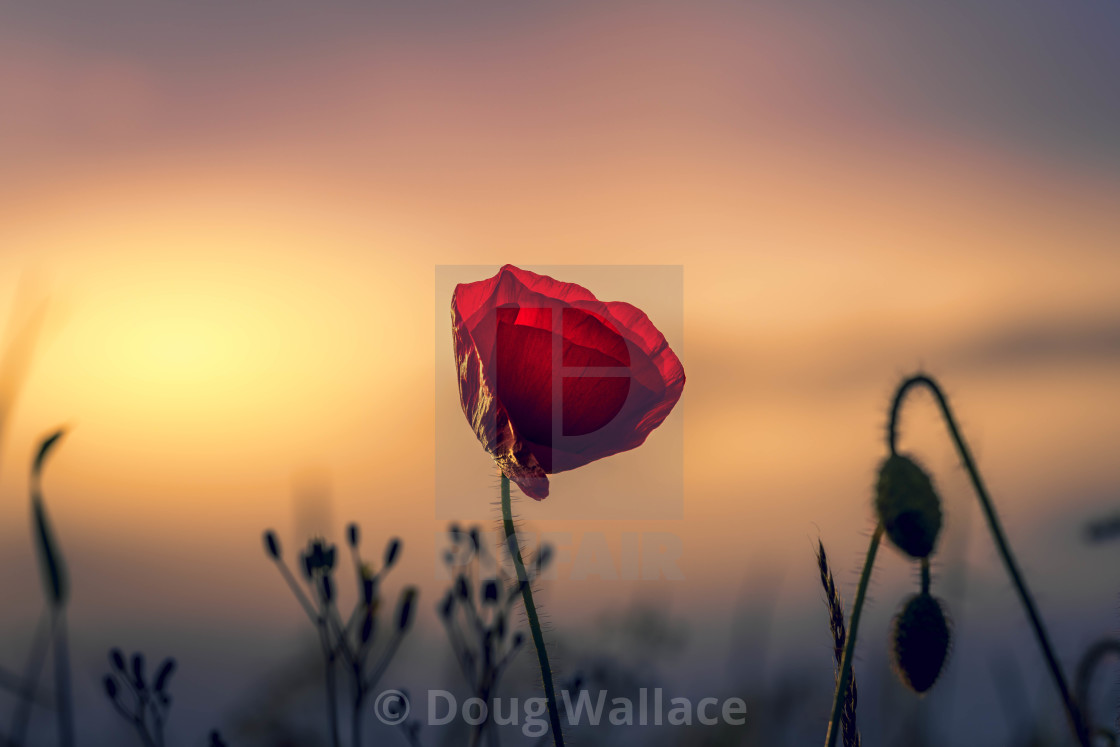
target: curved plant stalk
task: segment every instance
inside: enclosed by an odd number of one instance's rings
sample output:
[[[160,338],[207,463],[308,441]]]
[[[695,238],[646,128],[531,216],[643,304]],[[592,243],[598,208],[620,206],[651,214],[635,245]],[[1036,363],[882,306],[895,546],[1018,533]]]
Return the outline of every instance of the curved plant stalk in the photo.
[[[41,475],[44,464],[51,451],[65,434],[65,429],[59,429],[43,440],[33,462],[31,472],[31,504],[33,520],[33,534],[40,559],[41,573],[45,591],[48,598],[52,630],[54,635],[53,659],[55,671],[55,694],[58,710],[57,717],[59,733],[59,744],[63,747],[71,747],[74,743],[74,732],[68,640],[66,621],[66,610],[69,597],[69,583],[66,564],[49,522],[41,490]]]
[[[901,407],[908,392],[919,386],[925,386],[934,396],[963,465],[968,473],[987,521],[991,535],[1007,571],[1024,607],[1047,664],[1052,678],[1059,692],[1071,726],[1080,745],[1090,747],[1090,737],[1079,708],[1072,695],[1058,662],[1034,601],[1026,585],[1004,534],[996,511],[969,449],[960,432],[946,398],[938,384],[929,376],[918,374],[903,381],[896,392],[890,411],[888,445],[892,454],[896,454],[897,428]]]
[[[860,619],[876,556],[884,531],[883,524],[878,523],[871,537],[853,605],[847,638],[837,679],[837,683],[826,738],[826,747],[833,747],[836,740],[849,684],[852,678],[852,662]]]
[[[539,663],[547,702],[550,722],[555,747],[563,747],[564,743],[553,678],[542,631],[533,598],[531,584],[523,562],[512,516],[510,480],[506,475],[501,474],[501,503],[504,531],[508,548],[513,561]]]

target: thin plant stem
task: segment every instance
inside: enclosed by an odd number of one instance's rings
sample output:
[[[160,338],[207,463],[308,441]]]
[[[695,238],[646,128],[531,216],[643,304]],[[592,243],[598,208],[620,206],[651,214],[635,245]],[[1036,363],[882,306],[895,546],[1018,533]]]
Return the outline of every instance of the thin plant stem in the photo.
[[[361,686],[358,684],[358,691],[354,697],[352,712],[351,729],[351,741],[352,747],[360,747],[361,743],[361,733],[362,723],[361,714],[364,698],[364,694],[361,690]]]
[[[871,537],[853,605],[846,643],[837,679],[837,684],[825,742],[826,747],[833,747],[840,729],[841,716],[852,672],[852,663],[859,624],[874,563],[884,530],[882,523],[878,523]]]
[[[336,686],[334,666],[336,658],[335,651],[330,642],[329,625],[329,606],[326,600],[322,598],[316,622],[319,631],[321,646],[324,654],[326,690],[331,739],[332,747],[340,747]]]
[[[491,696],[489,687],[484,685],[476,693],[476,697],[485,703],[487,710],[487,717],[472,730],[469,747],[479,747],[482,743],[483,734],[486,734],[488,747],[498,747],[497,726],[492,717],[493,700]]]
[[[485,699],[488,710],[488,717],[485,725],[488,745],[490,747],[500,747],[500,742],[497,722],[493,718],[494,705],[492,696],[488,693]]]
[[[503,473],[501,477],[501,504],[505,536],[522,594],[524,605],[540,667],[555,747],[563,747],[564,743],[551,668],[542,631],[534,601],[531,585],[523,562],[512,516],[510,479]]]
[[[335,654],[330,649],[330,645],[326,638],[325,630],[321,632],[322,644],[324,649],[326,688],[331,735],[333,747],[340,747],[340,741],[337,714],[337,706],[336,685],[334,671]]]
[[[336,657],[327,638],[325,626],[321,634],[324,648],[326,686],[332,742],[333,747],[340,747],[340,739],[338,721],[336,683],[334,667]]]
[[[1026,612],[1066,711],[1069,722],[1079,743],[1084,747],[1091,747],[1090,737],[1079,708],[1070,691],[1032,596],[1027,588],[1004,533],[993,503],[977,468],[972,455],[961,433],[945,396],[938,384],[928,376],[919,374],[906,379],[898,388],[891,408],[888,435],[888,445],[892,454],[897,453],[896,448],[899,415],[906,394],[913,388],[924,386],[933,394],[964,467],[968,473],[988,524],[995,545],[1000,554],[1007,572]]]
[[[53,634],[54,616],[43,612],[23,672],[23,690],[21,699],[14,711],[10,733],[9,742],[16,747],[23,745],[30,719],[33,695],[38,690],[40,678],[51,635]]]
[[[146,724],[143,719],[142,715],[143,711],[136,713],[128,711],[118,700],[114,699],[112,701],[114,707],[122,717],[132,724],[145,747],[157,747],[157,746],[148,732]]]
[[[284,562],[277,559],[274,562],[288,586],[312,622],[317,625],[319,624],[319,617],[308,598],[301,588],[293,575]]]
[[[364,681],[363,686],[367,691],[375,688],[394,657],[403,639],[403,632],[398,632],[394,637],[387,645],[378,662],[374,667],[368,677]]]
[[[157,747],[165,747],[165,742],[163,720],[158,703],[153,702],[151,703],[154,726],[153,725],[154,736]]]
[[[57,717],[59,732],[59,742],[62,747],[74,747],[74,733],[68,641],[65,611],[65,607],[56,607],[52,613],[56,618],[54,624],[55,637],[53,657],[55,668],[55,684],[57,707]]]
[[[15,672],[0,668],[0,689],[7,691],[18,699],[23,700],[27,690],[26,685],[22,678]],[[44,706],[48,708],[53,708],[53,693],[49,699],[44,693],[31,691],[27,696],[33,705]]]

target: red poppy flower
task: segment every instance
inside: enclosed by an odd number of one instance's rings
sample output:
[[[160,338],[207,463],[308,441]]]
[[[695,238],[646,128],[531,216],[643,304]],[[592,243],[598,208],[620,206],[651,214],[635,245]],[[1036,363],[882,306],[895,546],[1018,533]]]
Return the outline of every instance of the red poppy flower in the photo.
[[[583,287],[506,265],[491,279],[456,286],[452,301],[452,320],[462,408],[478,438],[503,471],[527,495],[539,500],[549,495],[547,475],[579,467],[597,459],[637,447],[667,417],[682,393],[685,377],[682,365],[661,334],[642,311],[624,302],[601,302]]]

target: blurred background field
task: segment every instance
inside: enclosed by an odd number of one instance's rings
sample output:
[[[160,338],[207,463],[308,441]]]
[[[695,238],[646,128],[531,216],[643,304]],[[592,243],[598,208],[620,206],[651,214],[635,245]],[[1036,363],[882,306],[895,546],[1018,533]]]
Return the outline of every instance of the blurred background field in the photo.
[[[16,671],[40,613],[39,584],[28,529],[26,467],[40,435],[63,422],[73,427],[47,478],[48,503],[71,569],[75,696],[89,745],[118,728],[98,684],[110,645],[179,657],[171,743],[200,744],[209,730],[267,711],[260,694],[316,643],[261,550],[260,530],[272,525],[292,550],[316,532],[340,541],[345,522],[356,519],[376,544],[395,534],[406,543],[395,581],[420,586],[420,619],[387,678],[418,690],[454,683],[449,650],[432,612],[443,588],[438,559],[446,523],[433,510],[434,389],[455,384],[451,350],[433,359],[433,339],[449,322],[435,313],[434,266],[472,264],[683,264],[684,519],[669,521],[565,521],[563,474],[545,503],[520,505],[527,530],[605,534],[616,549],[622,532],[670,532],[681,536],[683,581],[566,580],[546,582],[542,599],[567,661],[609,660],[611,669],[693,693],[750,695],[749,721],[757,744],[800,744],[823,737],[832,678],[831,645],[812,551],[821,535],[849,601],[871,521],[870,494],[893,384],[920,366],[939,376],[954,404],[1068,669],[1091,641],[1120,628],[1120,542],[1087,542],[1085,524],[1120,511],[1120,210],[1120,8],[999,2],[980,7],[794,3],[336,4],[159,4],[112,0],[0,6],[0,314],[15,313],[17,295],[51,300],[40,343],[0,453],[0,665]],[[1041,730],[1062,736],[1059,706],[949,444],[929,402],[917,397],[904,418],[904,446],[920,455],[944,492],[948,525],[933,574],[957,626],[946,678],[921,703],[900,691],[886,671],[886,627],[913,574],[892,550],[881,556],[860,640],[861,725],[868,743],[1023,744]],[[1102,675],[1096,689],[1101,714],[1117,709],[1117,677]],[[650,628],[671,631],[670,645],[634,648]],[[494,489],[465,520],[493,521]],[[480,449],[462,470],[492,478]],[[309,688],[309,724],[319,728],[320,691]],[[681,744],[718,736],[671,734]]]

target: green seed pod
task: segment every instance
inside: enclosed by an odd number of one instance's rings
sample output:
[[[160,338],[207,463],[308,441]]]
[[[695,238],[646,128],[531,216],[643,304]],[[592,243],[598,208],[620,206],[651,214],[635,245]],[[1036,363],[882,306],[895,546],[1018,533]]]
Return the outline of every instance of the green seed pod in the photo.
[[[875,508],[879,519],[892,543],[905,553],[916,559],[926,558],[931,554],[942,525],[941,502],[929,476],[918,464],[908,457],[896,454],[885,460],[880,470],[876,489]]]
[[[938,600],[926,592],[911,595],[894,620],[890,636],[890,653],[893,668],[902,683],[918,694],[924,693],[932,687],[942,670],[949,651],[950,637],[949,625]]]

